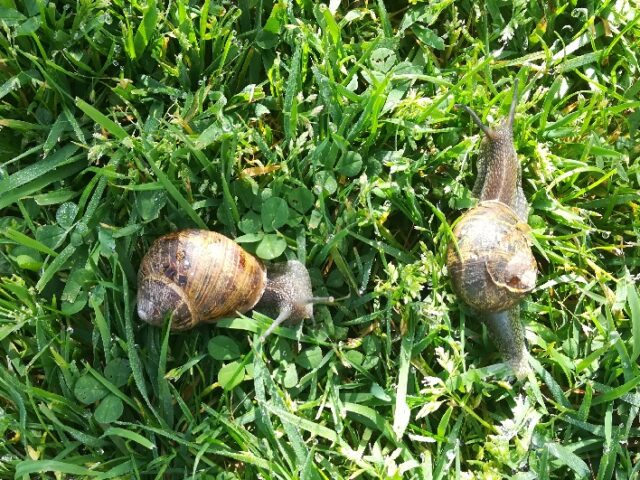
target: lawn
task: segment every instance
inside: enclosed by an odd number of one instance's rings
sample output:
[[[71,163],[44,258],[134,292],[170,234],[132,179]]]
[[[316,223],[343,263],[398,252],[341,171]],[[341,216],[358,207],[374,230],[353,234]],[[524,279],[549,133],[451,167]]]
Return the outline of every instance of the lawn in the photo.
[[[308,0],[170,1],[77,0],[73,2],[0,0],[0,479],[90,478],[297,479],[400,478],[634,479],[640,476],[640,161],[640,10],[627,0],[594,2],[332,1],[325,5]],[[454,296],[445,265],[452,222],[476,202],[472,194],[481,132],[456,102],[473,108],[485,123],[495,124],[508,113],[515,78],[521,85],[513,139],[521,164],[538,273],[537,287],[521,305],[533,372],[518,382],[499,354],[486,327]],[[145,252],[159,235],[185,228],[205,228],[225,234],[267,263],[297,258],[308,267],[315,296],[334,296],[335,304],[315,306],[315,319],[276,329],[263,343],[259,339],[273,318],[255,311],[183,332],[149,326],[136,316],[137,269]]]

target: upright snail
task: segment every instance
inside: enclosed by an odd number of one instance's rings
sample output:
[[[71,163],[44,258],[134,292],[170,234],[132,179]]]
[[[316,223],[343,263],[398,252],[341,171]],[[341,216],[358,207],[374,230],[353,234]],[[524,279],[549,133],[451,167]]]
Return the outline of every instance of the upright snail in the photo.
[[[516,79],[509,116],[497,128],[490,128],[482,123],[477,114],[467,106],[455,105],[467,111],[485,135],[481,145],[478,167],[478,175],[472,192],[479,198],[479,204],[464,214],[456,223],[453,230],[455,240],[448,245],[447,264],[455,292],[464,302],[477,311],[488,327],[499,350],[511,366],[518,379],[525,378],[529,370],[528,357],[519,311],[519,301],[534,288],[537,274],[536,262],[531,251],[527,221],[529,207],[523,194],[521,182],[521,170],[513,144],[513,125],[517,101],[518,84]]]
[[[153,325],[161,325],[168,314],[172,316],[171,330],[186,330],[202,322],[208,323],[258,307],[279,311],[276,319],[262,336],[262,340],[285,320],[300,321],[313,316],[313,303],[334,301],[331,297],[317,298],[312,296],[310,277],[303,263],[293,260],[272,265],[268,268],[230,239],[218,233],[204,230],[184,230],[165,235],[155,240],[141,262],[138,274],[138,288],[137,309],[139,318]]]

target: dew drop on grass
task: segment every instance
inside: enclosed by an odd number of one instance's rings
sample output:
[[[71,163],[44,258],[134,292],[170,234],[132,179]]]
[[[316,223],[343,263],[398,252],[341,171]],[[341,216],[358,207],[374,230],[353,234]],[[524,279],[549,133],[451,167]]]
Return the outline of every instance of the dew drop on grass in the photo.
[[[113,66],[117,67],[119,66],[119,62],[117,60],[113,60]]]
[[[67,326],[66,332],[69,334],[73,334],[74,332],[74,328],[70,326],[68,328]]]
[[[104,19],[105,23],[109,25],[111,24],[113,20],[110,14],[107,13],[104,17]]]

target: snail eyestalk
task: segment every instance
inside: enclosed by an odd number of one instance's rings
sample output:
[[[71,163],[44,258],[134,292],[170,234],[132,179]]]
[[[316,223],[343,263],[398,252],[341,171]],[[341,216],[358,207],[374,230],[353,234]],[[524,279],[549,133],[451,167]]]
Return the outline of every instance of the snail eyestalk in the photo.
[[[291,314],[291,309],[285,306],[279,313],[277,317],[267,329],[260,337],[260,342],[264,342],[269,335],[280,325],[287,320],[288,320]]]
[[[332,305],[335,303],[335,299],[332,295],[327,297],[312,297],[307,300],[306,303],[315,304],[321,304]]]
[[[493,130],[483,123],[475,112],[475,111],[466,105],[460,104],[455,104],[455,107],[458,109],[462,108],[470,115],[472,119],[485,134],[489,138],[493,138]]]
[[[290,305],[284,303],[277,317],[268,328],[260,337],[260,342],[264,342],[267,337],[279,326],[284,322],[288,320],[292,317],[293,310]],[[309,298],[303,302],[306,305],[312,306],[314,304],[325,304],[329,305],[334,303],[334,297],[330,296],[328,297],[313,297]]]

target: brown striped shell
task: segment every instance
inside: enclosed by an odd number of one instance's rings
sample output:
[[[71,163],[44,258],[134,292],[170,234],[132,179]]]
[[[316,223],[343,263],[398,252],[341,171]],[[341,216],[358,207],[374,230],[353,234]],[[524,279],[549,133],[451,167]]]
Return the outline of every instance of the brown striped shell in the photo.
[[[482,201],[479,205],[465,213],[456,224],[453,231],[457,246],[453,242],[448,246],[447,263],[455,292],[463,301],[480,312],[495,312],[505,310],[515,306],[535,285],[537,273],[536,263],[529,245],[529,228],[510,207],[499,201]]]
[[[167,314],[172,314],[172,330],[185,330],[201,322],[213,322],[220,318],[246,312],[254,307],[262,296],[267,280],[266,270],[262,263],[228,238],[218,233],[204,230],[185,230],[162,236],[154,242],[142,260],[138,274],[138,292],[137,307],[139,318],[151,324],[161,326]]]

